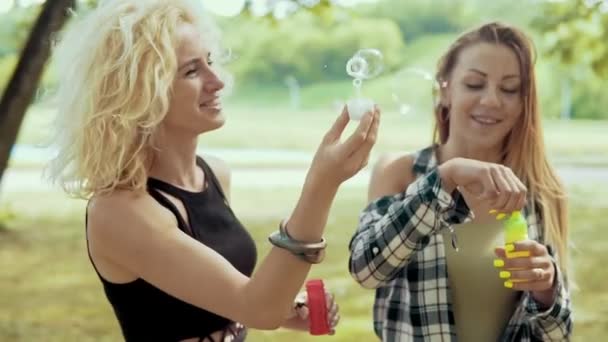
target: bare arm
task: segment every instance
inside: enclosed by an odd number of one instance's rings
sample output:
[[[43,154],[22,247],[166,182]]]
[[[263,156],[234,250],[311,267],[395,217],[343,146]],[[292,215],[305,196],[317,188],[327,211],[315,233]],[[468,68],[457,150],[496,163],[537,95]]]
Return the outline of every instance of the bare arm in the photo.
[[[97,255],[156,286],[166,292],[188,303],[258,329],[275,329],[283,322],[310,269],[310,265],[284,249],[272,248],[250,279],[242,274],[220,255],[179,230],[174,217],[146,194],[137,195],[125,192],[96,199],[89,208],[89,240]],[[368,115],[349,139],[343,143],[339,142],[340,135],[348,121],[347,113],[343,113],[332,129],[327,134],[316,155],[307,177],[299,200],[288,223],[288,230],[295,239],[306,241],[318,241],[322,236],[332,202],[339,185],[358,171],[364,163],[374,142],[378,126],[378,115]]]

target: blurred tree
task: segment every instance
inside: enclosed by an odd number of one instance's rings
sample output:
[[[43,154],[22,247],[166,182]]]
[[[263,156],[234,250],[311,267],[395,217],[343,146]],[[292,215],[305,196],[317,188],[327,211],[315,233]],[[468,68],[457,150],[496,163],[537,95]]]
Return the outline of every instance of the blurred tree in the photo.
[[[0,101],[0,182],[7,166],[11,150],[16,140],[19,130],[27,109],[34,96],[40,78],[43,73],[45,64],[50,54],[52,35],[59,30],[68,19],[68,9],[75,7],[75,0],[55,0],[45,2],[37,19],[30,33],[27,41],[21,53],[19,61],[5,90]]]
[[[573,0],[575,1],[546,2],[543,7],[543,12],[533,20],[532,26],[545,34],[542,43],[543,49],[566,65],[581,64],[588,66],[601,78],[608,79],[608,0]]]
[[[561,2],[546,2],[542,4],[542,11],[532,21],[532,27],[542,32],[539,46],[548,56],[554,57],[561,65],[553,70],[559,77],[560,90],[559,95],[561,100],[561,118],[608,119],[608,114],[604,109],[608,104],[608,99],[605,95],[605,83],[608,78],[608,0],[574,0]]]
[[[16,7],[0,15],[0,57],[11,54],[17,53],[25,40],[34,21],[39,14],[40,6],[31,6],[27,7]]]
[[[346,61],[360,48],[376,48],[383,52],[385,69],[394,69],[400,65],[403,46],[399,29],[392,20],[380,18],[348,18],[346,23],[339,21],[328,25],[322,24],[317,16],[306,12],[292,14],[289,20],[283,20],[272,24],[256,21],[240,24],[225,31],[227,44],[238,49],[235,53],[237,57],[230,68],[242,82],[248,83],[283,84],[285,77],[295,77],[301,85],[324,81],[348,79],[345,69]],[[242,35],[242,32],[249,32],[247,36]]]
[[[411,41],[417,38],[425,35],[458,32],[463,28],[462,17],[465,13],[465,7],[472,0],[464,1],[440,0],[429,1],[427,0],[411,0],[407,1],[399,0],[383,0],[376,3],[368,5],[364,13],[367,16],[375,18],[386,18],[396,22],[400,30],[404,41]]]

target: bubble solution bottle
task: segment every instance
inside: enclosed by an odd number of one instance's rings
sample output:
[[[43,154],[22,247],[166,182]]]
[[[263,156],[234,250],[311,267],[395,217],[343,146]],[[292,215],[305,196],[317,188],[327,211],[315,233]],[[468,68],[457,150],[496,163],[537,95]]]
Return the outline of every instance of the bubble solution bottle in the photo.
[[[505,246],[509,244],[513,244],[521,241],[528,240],[528,226],[526,221],[520,211],[514,211],[505,219],[506,216],[497,215],[497,219],[504,219],[503,225],[504,231]],[[529,251],[512,251],[506,253],[507,258],[527,257],[530,256]]]
[[[307,298],[309,313],[309,331],[311,335],[324,335],[330,333],[330,327],[328,321],[326,299],[324,284],[321,279],[308,280],[306,284]]]

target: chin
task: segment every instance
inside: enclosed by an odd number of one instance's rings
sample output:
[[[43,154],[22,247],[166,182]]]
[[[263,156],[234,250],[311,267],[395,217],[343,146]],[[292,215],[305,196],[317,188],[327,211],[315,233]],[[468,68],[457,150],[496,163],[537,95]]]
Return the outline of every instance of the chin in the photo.
[[[201,126],[200,133],[208,132],[216,130],[224,126],[226,120],[222,113],[220,112],[218,113],[212,114],[212,116],[208,116],[206,115],[204,122]]]

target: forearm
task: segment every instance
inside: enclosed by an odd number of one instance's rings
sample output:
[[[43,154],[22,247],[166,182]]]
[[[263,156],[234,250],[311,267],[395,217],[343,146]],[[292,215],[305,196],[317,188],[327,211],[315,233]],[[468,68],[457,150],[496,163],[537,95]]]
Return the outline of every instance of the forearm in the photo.
[[[414,253],[423,249],[429,242],[428,236],[432,235],[444,226],[457,221],[464,221],[469,212],[463,201],[456,203],[448,193],[443,188],[437,172],[432,172],[410,185],[405,193],[379,199],[371,204],[361,216],[358,230],[351,242],[350,271],[352,276],[363,286],[367,288],[376,288],[392,278],[408,261]]]
[[[338,189],[338,184],[327,183],[318,178],[313,174],[309,174],[307,178],[300,197],[292,214],[288,221],[287,229],[292,238],[302,241],[311,242],[317,242],[321,240],[327,221],[330,209]]]
[[[308,322],[302,319],[297,316],[295,316],[285,320],[281,326],[282,328],[291,329],[289,330],[307,331],[309,330],[308,323]]]
[[[305,280],[310,269],[311,265],[295,256],[290,252],[281,248],[273,247],[251,279],[247,287],[248,297],[255,301],[250,306],[258,308],[262,307],[269,316],[268,320],[272,321],[271,328],[282,324],[293,304],[293,301]],[[287,224],[287,229],[292,238],[302,241],[317,242],[321,240],[327,220],[330,208],[337,191],[337,185],[324,184],[309,176],[303,189],[299,200]]]

